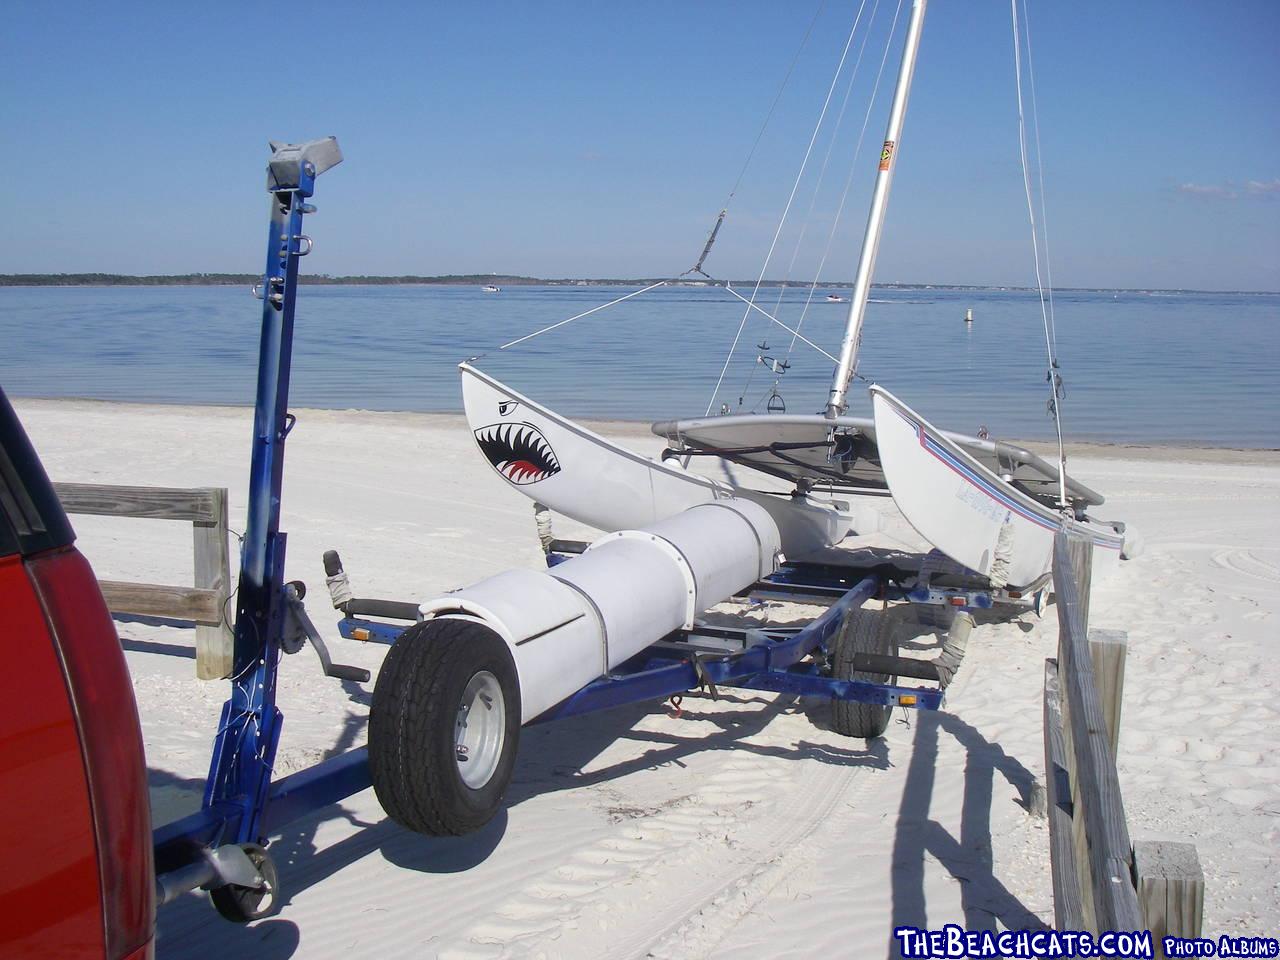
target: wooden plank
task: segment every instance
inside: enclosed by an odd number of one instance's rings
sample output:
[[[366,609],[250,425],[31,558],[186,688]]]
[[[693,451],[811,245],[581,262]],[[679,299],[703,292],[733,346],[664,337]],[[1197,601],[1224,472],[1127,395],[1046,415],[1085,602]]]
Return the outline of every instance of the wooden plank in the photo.
[[[1118,756],[1118,748],[1127,647],[1127,631],[1092,628],[1087,633],[1089,653],[1098,693],[1107,727],[1113,757]]]
[[[1194,844],[1160,841],[1140,841],[1134,845],[1133,854],[1137,891],[1143,915],[1143,928],[1150,930],[1156,949],[1156,956],[1162,959],[1165,955],[1161,949],[1162,938],[1167,935],[1191,938],[1202,936],[1204,877]]]
[[[53,483],[66,512],[77,514],[177,520],[192,522],[217,522],[216,498],[212,489],[204,488],[193,489],[72,483]]]
[[[1071,763],[1073,774],[1070,781],[1072,810],[1073,814],[1071,828],[1071,848],[1076,868],[1076,874],[1080,892],[1082,924],[1080,928],[1098,932],[1102,929],[1098,919],[1099,912],[1095,889],[1097,873],[1093,868],[1093,853],[1088,832],[1089,822],[1085,812],[1087,803],[1090,799],[1082,795],[1080,778],[1074,774],[1075,758],[1073,749]]]
[[[1065,537],[1060,533],[1056,539],[1066,541],[1070,560],[1070,565],[1077,591],[1081,631],[1079,636],[1083,637],[1088,625],[1091,595],[1092,559],[1092,542],[1084,539]]]
[[[1067,538],[1059,533],[1055,543],[1054,582],[1060,624],[1059,667],[1063,679],[1074,764],[1072,771],[1078,854],[1086,859],[1093,911],[1091,930],[1139,929],[1141,914],[1131,876],[1132,852],[1110,740],[1086,643],[1083,596],[1074,576],[1090,563],[1068,545]],[[1091,905],[1086,901],[1085,912],[1088,919]],[[1079,861],[1082,876],[1086,868],[1083,861]]]
[[[219,596],[213,591],[188,587],[102,580],[99,584],[110,612],[147,616],[154,616],[189,620],[206,624],[218,624],[221,619],[221,602]]]
[[[196,588],[213,591],[217,595],[220,614],[218,623],[214,625],[198,624],[196,628],[196,670],[198,679],[219,679],[231,676],[234,652],[234,636],[228,621],[236,614],[229,609],[230,577],[227,528],[228,522],[227,492],[225,488],[215,488],[210,491],[214,496],[214,521],[196,521],[193,526],[194,571]]]
[[[1074,848],[1072,827],[1073,819],[1070,778],[1067,769],[1067,749],[1063,734],[1064,727],[1061,709],[1060,686],[1057,660],[1046,658],[1044,686],[1045,782],[1050,843],[1051,867],[1056,929],[1084,929],[1084,910]]]

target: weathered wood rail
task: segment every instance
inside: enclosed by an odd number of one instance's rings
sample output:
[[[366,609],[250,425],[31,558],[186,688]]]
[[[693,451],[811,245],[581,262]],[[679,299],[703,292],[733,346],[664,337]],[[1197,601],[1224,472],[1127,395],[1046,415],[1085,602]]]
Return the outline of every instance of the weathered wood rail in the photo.
[[[99,580],[108,608],[114,613],[192,620],[196,625],[196,668],[199,679],[219,679],[230,675],[233,651],[233,635],[227,619],[234,614],[227,607],[231,589],[229,565],[227,492],[225,488],[171,488],[72,483],[53,483],[65,510],[72,514],[185,521],[193,525],[194,586]]]
[[[1124,631],[1088,629],[1092,544],[1058,533],[1055,543],[1053,578],[1060,627],[1058,656],[1045,661],[1044,724],[1047,799],[1056,928],[1093,931],[1150,930],[1158,958],[1164,956],[1160,940],[1165,934],[1193,938],[1201,933],[1204,880],[1193,844],[1131,841],[1116,766],[1127,641]]]

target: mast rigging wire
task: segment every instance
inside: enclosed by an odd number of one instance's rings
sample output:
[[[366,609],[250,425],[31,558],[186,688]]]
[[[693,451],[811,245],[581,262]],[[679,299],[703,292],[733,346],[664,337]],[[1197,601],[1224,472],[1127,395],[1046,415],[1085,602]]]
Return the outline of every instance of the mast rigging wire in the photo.
[[[1044,286],[1041,276],[1041,262],[1037,227],[1028,160],[1027,142],[1022,89],[1021,39],[1018,10],[1018,0],[1010,0],[1011,4],[1018,115],[1018,132],[1023,182],[1031,231],[1036,278],[1044,329],[1048,364],[1047,375],[1050,392],[1049,407],[1053,415],[1057,440],[1059,459],[1059,507],[1065,510],[1069,504],[1066,493],[1066,459],[1063,441],[1059,396],[1060,380],[1055,348],[1055,339],[1051,331]]]
[[[856,18],[843,49],[816,124],[806,149],[803,159],[772,240],[763,265],[755,283],[748,308],[744,313],[706,409],[705,415],[710,415],[746,324],[749,318],[769,263],[787,218],[835,89],[854,38],[857,22]]]
[[[705,261],[713,246],[733,200],[787,86],[801,55],[826,4],[826,0],[821,0],[808,26],[781,82],[763,122],[748,152],[743,164],[715,222],[697,262],[688,272],[697,273],[712,279],[702,268]]]
[[[549,325],[531,333],[501,345],[497,349],[504,350],[577,320],[659,287],[666,285],[677,277],[662,280],[627,294],[607,303],[599,305],[576,315]]]
[[[1038,111],[1031,41],[1031,31],[1026,1],[1022,2],[1022,20],[1025,25],[1025,33],[1027,53],[1027,61],[1036,158],[1037,163],[1042,233],[1044,238],[1046,278],[1048,290],[1049,328],[1055,354],[1057,349],[1054,307],[1054,286],[1052,278],[1052,261],[1049,244],[1049,236],[1042,156],[1038,117]]]
[[[843,122],[870,34],[879,0],[875,0],[872,16],[868,23],[846,87],[832,132],[827,144],[823,159],[809,202],[784,278],[773,307],[773,314],[781,313],[783,300],[804,242]],[[757,365],[752,363],[739,398],[740,408],[753,380]],[[855,19],[854,30],[856,31],[866,6],[866,0],[862,0]],[[793,351],[797,335],[793,333],[787,353],[788,360]],[[775,376],[772,387],[776,391],[779,381]],[[803,312],[797,330],[803,324]]]
[[[828,258],[849,194],[872,111],[876,100],[901,11],[903,0],[899,0],[891,24],[874,85],[870,96],[849,170],[820,262],[809,289],[804,307],[797,325],[797,331],[802,327],[810,306],[823,269]],[[877,12],[879,0],[877,0],[868,27],[868,35]],[[789,360],[795,344],[794,337],[786,353]],[[867,41],[864,37],[864,50]]]
[[[791,327],[752,301],[744,297],[726,283],[725,289],[747,305],[747,312],[754,310],[760,313],[772,322],[789,332],[833,362],[838,362],[837,358],[812,341],[804,337],[795,329]]]
[[[694,267],[678,275],[650,285],[556,323],[549,325],[524,336],[500,345],[497,349],[504,350],[577,320],[674,281],[679,280],[692,273],[697,273],[712,279],[702,268],[704,263],[712,248],[732,202],[786,88],[803,51],[826,4],[826,0],[821,0],[790,63],[771,105],[722,208]]]
[[[798,61],[826,4],[826,0],[822,0],[814,14],[770,107],[765,119],[760,128],[724,205],[727,208],[734,197],[743,179],[792,75]]]

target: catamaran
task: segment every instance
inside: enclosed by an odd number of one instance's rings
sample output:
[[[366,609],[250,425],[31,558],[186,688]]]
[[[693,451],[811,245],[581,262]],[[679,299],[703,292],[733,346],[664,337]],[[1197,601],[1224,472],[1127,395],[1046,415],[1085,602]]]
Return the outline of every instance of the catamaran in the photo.
[[[1122,532],[1087,515],[1103,498],[1066,475],[1061,443],[1056,465],[1012,445],[940,431],[883,387],[871,386],[872,418],[849,417],[847,403],[926,4],[914,0],[842,345],[823,411],[808,416],[788,412],[770,396],[765,413],[710,412],[653,425],[669,446],[659,459],[628,450],[505,385],[469,362],[461,365],[464,407],[477,447],[506,483],[543,506],[605,532],[591,543],[559,541],[540,523],[547,569],[514,568],[410,607],[416,622],[399,634],[379,673],[369,719],[369,767],[374,788],[389,816],[411,829],[444,835],[476,831],[496,815],[512,773],[520,726],[556,717],[722,684],[825,697],[833,702],[832,729],[850,737],[881,737],[894,706],[939,707],[973,619],[953,616],[937,659],[899,658],[895,607],[865,605],[876,594],[936,623],[959,606],[1025,605],[1047,575],[1055,531],[1094,541],[1095,573],[1120,555]],[[851,531],[873,528],[878,514],[859,493],[887,493],[932,549],[914,574],[889,562],[868,569],[848,550],[830,550]],[[818,602],[826,612],[801,628],[733,630],[701,623],[701,614],[737,596]],[[669,282],[659,281],[502,345],[511,347]],[[724,481],[688,469],[702,456],[724,467]],[[726,214],[723,209],[692,272],[705,275],[702,267]],[[1057,373],[1046,319],[1050,387],[1056,413]],[[936,681],[938,689],[898,687],[898,675]],[[756,360],[780,377],[790,361],[764,354]],[[755,302],[760,282],[750,299],[724,286],[756,312],[782,323]],[[764,475],[785,482],[782,491],[765,492]],[[740,483],[732,467],[748,467],[754,478]],[[798,326],[786,328],[815,350]],[[367,636],[381,627],[352,623]]]
[[[859,346],[904,125],[928,0],[913,0],[839,354],[827,354],[836,364],[823,412],[806,415],[782,412],[710,414],[655,423],[652,430],[670,444],[662,460],[631,452],[495,380],[470,362],[461,365],[464,408],[478,447],[495,470],[519,491],[557,512],[607,532],[651,525],[703,503],[732,498],[753,501],[766,509],[777,525],[785,555],[794,558],[834,545],[854,530],[867,533],[874,511],[853,507],[859,494],[889,494],[910,525],[937,550],[996,587],[1036,590],[1049,575],[1054,534],[1060,530],[1094,544],[1094,572],[1106,572],[1124,551],[1124,525],[1094,519],[1089,512],[1103,503],[1103,497],[1067,474],[1059,413],[1060,381],[1043,284],[1039,284],[1045,324],[1050,402],[1059,443],[1056,465],[1014,444],[940,430],[883,386],[870,385],[873,418],[848,417],[848,391],[856,373]],[[698,457],[711,457],[787,481],[790,489],[776,494],[704,476],[687,468]],[[1019,130],[1038,282],[1041,262],[1027,156],[1019,60]],[[814,348],[820,348],[727,285],[725,289]],[[705,274],[702,267],[726,215],[723,210],[692,273]],[[534,337],[578,318],[573,317],[530,334]],[[1015,54],[1018,48],[1017,4],[1014,0]],[[628,294],[614,303],[664,284],[660,282]]]

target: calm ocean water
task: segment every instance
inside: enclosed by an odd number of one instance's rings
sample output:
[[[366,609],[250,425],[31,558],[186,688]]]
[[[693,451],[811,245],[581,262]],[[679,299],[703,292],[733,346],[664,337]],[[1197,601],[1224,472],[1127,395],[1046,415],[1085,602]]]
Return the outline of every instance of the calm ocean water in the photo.
[[[461,409],[456,362],[489,351],[479,366],[546,404],[576,416],[645,420],[703,413],[743,311],[742,304],[716,289],[661,288],[500,354],[496,345],[623,294],[619,287],[506,287],[499,295],[453,286],[306,287],[300,290],[292,397],[295,406],[430,411]],[[1079,439],[1278,448],[1280,439],[1280,295],[1063,293],[1056,298],[1059,354],[1068,392],[1063,407],[1067,435]],[[0,288],[0,383],[10,395],[188,403],[252,404],[260,307],[246,289],[231,287]],[[1032,439],[1052,436],[1045,401],[1042,329],[1036,297],[1023,291],[876,291],[865,324],[860,373],[885,385],[940,427],[970,432],[985,424],[993,435]],[[750,321],[717,402],[762,410],[774,377],[754,361],[761,342],[770,356],[785,357],[790,336],[757,316]],[[789,412],[815,412],[823,406],[832,363],[799,343],[778,386]],[[805,334],[835,354],[848,305],[827,303],[821,289],[803,325]],[[778,316],[793,324],[803,308],[804,291],[788,290]],[[851,413],[869,413],[865,389],[854,389]],[[760,302],[770,310],[780,291],[763,290]],[[975,314],[971,328],[961,321],[967,307]]]

